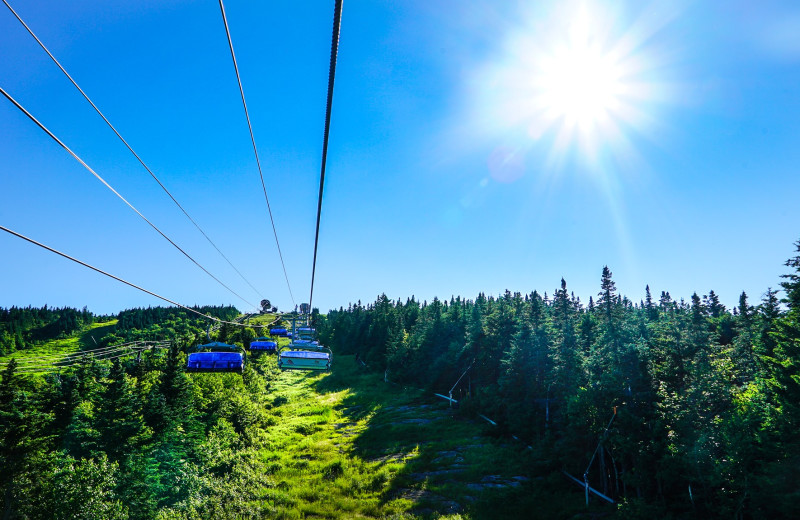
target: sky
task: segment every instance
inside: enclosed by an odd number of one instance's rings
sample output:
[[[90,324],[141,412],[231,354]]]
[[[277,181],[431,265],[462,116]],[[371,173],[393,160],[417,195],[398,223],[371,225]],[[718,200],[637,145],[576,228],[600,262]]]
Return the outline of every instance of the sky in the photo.
[[[583,303],[599,292],[602,266],[610,267],[619,292],[638,303],[648,285],[656,297],[667,290],[675,300],[715,291],[730,309],[744,290],[755,304],[769,287],[777,288],[800,235],[800,5],[792,1],[669,2],[615,1],[415,1],[349,0],[344,2],[313,303],[323,311],[386,294],[393,299],[494,295],[509,291],[552,293],[562,278]],[[233,265],[237,273],[159,187],[4,5],[0,7],[0,86],[231,292],[187,259],[6,99],[0,96],[0,225],[184,305],[231,304],[246,312],[265,297],[283,311],[309,299],[333,9],[333,1],[226,2],[226,12],[289,283],[287,288],[267,211],[218,3],[182,0],[98,1],[7,0]],[[0,306],[84,306],[101,315],[164,302],[5,233],[0,233]]]

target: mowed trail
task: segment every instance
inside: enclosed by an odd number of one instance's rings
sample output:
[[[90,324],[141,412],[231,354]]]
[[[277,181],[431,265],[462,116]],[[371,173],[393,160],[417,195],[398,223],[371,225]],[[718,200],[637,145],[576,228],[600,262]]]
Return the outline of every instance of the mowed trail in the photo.
[[[332,373],[286,372],[279,374],[270,387],[272,398],[268,413],[274,417],[266,431],[268,449],[262,451],[268,471],[260,504],[261,510],[279,518],[412,518],[416,517],[475,518],[524,518],[526,513],[521,509],[534,484],[529,476],[525,446],[506,439],[489,437],[491,428],[463,418],[431,394],[385,383],[380,375],[360,369],[351,356],[336,356]]]

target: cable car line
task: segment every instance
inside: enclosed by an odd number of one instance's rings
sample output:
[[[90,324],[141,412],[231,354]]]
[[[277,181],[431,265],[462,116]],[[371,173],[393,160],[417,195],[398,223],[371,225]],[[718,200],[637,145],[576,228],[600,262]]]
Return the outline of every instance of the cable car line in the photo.
[[[106,361],[129,355],[151,349],[163,349],[168,347],[165,345],[146,347],[126,346],[119,346],[108,352],[97,353],[93,351],[86,351],[77,353],[81,355],[66,359],[53,359],[49,363],[47,359],[35,359],[31,360],[26,364],[22,360],[18,361],[17,367],[19,371],[28,373],[39,371],[43,369],[66,368],[78,365],[88,360]]]
[[[329,134],[332,106],[336,64],[337,60],[342,8],[343,0],[336,0],[333,24],[331,51],[325,121],[320,178],[319,194],[318,199],[315,236],[310,293],[309,300],[309,313],[312,308],[314,286],[318,244],[320,223],[326,167]]]
[[[148,348],[155,345],[162,345],[168,343],[163,341],[133,341],[115,345],[90,349],[77,351],[67,354],[39,354],[34,358],[25,358],[17,360],[18,367],[23,368],[30,368],[41,365],[44,361],[47,366],[56,363],[67,363],[87,357],[91,357],[102,360],[102,356],[112,355],[121,350]],[[0,367],[6,367],[8,362],[0,362]]]
[[[268,197],[263,174],[255,141],[251,122],[246,103],[239,71],[233,47],[232,41],[225,11],[223,1],[219,0],[219,4],[232,58],[246,118],[248,127],[257,165],[261,180],[262,187],[266,202],[269,216],[281,263],[290,296],[294,305],[296,305],[292,292],[280,246],[272,212]]]
[[[43,43],[10,5],[7,0],[2,0],[6,6],[52,60],[81,94],[119,139],[158,184],[162,189],[206,239],[246,283],[262,298],[264,297],[253,285],[234,265],[228,258],[207,235],[199,225],[188,213],[128,143],[100,110]]]
[[[242,327],[261,328],[268,328],[284,318],[280,317],[268,324],[262,325],[249,325],[220,319],[213,316],[207,315],[148,290],[80,260],[12,230],[4,226],[0,225],[0,230],[4,231],[10,234],[81,265],[129,286],[188,311],[207,319],[223,324],[228,324]]]
[[[86,359],[81,359],[80,361],[76,361],[69,364],[61,365],[42,365],[35,367],[18,368],[17,373],[30,374],[45,373],[57,369],[64,369],[79,366],[87,361]],[[121,358],[138,354],[151,349],[130,349],[128,352],[110,357],[102,357],[94,358],[90,357],[89,359],[100,361],[110,361]],[[152,347],[152,350],[162,350],[169,347],[164,346],[160,346],[156,347]]]
[[[35,358],[30,358],[26,360],[22,360],[18,361],[18,365],[21,366],[26,363],[33,364],[48,360],[59,361],[68,360],[72,358],[78,358],[85,355],[93,355],[97,356],[102,355],[106,355],[114,351],[122,349],[132,348],[133,343],[126,343],[117,345],[97,348],[89,350],[77,351],[69,354],[61,355],[57,354],[53,355],[44,355],[40,354]],[[4,366],[6,363],[0,363],[0,366]]]
[[[155,230],[164,238],[190,260],[207,274],[230,292],[249,305],[254,308],[259,308],[245,299],[226,285],[201,265],[190,255],[179,246],[146,217],[106,181],[90,167],[76,154],[22,106],[0,86],[0,92],[63,148],[68,152],[90,172]]]

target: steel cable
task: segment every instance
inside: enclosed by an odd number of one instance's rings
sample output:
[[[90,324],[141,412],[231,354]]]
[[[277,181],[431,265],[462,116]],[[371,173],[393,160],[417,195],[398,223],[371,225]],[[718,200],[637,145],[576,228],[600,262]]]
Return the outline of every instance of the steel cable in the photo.
[[[328,85],[325,122],[322,155],[316,224],[310,293],[309,302],[309,312],[311,312],[312,308],[314,286],[319,234],[324,184],[326,168],[329,133],[334,88],[335,72],[337,60],[341,19],[343,0],[336,0],[333,25]]]
[[[262,187],[266,202],[269,216],[279,255],[280,260],[291,299],[294,305],[296,305],[291,288],[280,246],[272,212],[268,197],[263,174],[255,141],[251,122],[246,103],[239,71],[234,51],[231,37],[224,7],[222,0],[219,0],[220,7],[231,54],[243,105],[248,127],[257,165],[261,180]]]
[[[81,265],[152,296],[193,313],[211,321],[243,327],[260,328],[267,328],[284,318],[279,317],[268,325],[246,325],[231,321],[222,320],[213,316],[207,315],[148,290],[114,275],[106,272],[89,264],[23,235],[1,225],[0,230],[4,231],[26,241]]]
[[[195,220],[194,220],[177,200],[139,156],[100,110],[71,76],[43,43],[10,5],[7,0],[3,0],[4,3],[12,13],[75,87],[131,153],[158,184],[162,189],[214,248],[249,286],[262,298],[265,298],[253,285],[236,267],[208,236]]]
[[[218,283],[241,300],[256,309],[257,306],[248,301],[238,294],[207,270],[148,219],[135,207],[89,166],[76,154],[22,106],[0,86],[0,92],[16,106],[21,111],[62,147],[101,182],[165,239],[208,275]]]

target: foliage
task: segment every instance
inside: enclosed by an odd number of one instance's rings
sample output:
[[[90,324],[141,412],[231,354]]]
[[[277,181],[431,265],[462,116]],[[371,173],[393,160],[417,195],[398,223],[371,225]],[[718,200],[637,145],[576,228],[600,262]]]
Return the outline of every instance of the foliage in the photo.
[[[506,292],[496,298],[480,294],[473,300],[454,298],[429,302],[390,300],[383,294],[366,307],[360,303],[329,312],[320,328],[324,341],[338,352],[353,352],[394,381],[447,395],[451,388],[466,414],[490,414],[502,431],[535,445],[548,446],[544,455],[575,476],[586,473],[593,486],[621,501],[620,516],[779,517],[791,510],[796,491],[775,492],[787,469],[800,455],[800,327],[800,242],[796,243],[798,255],[785,263],[794,271],[784,276],[785,310],[781,310],[775,291],[768,289],[762,304],[753,308],[743,292],[735,309],[727,310],[713,290],[703,296],[694,294],[689,302],[674,301],[666,291],[656,303],[647,286],[645,301],[635,303],[617,293],[610,268],[602,268],[598,297],[583,305],[563,280],[552,296]],[[610,430],[602,435],[610,418],[614,416]]]
[[[736,307],[727,310],[713,291],[677,302],[664,290],[657,301],[646,286],[645,299],[637,303],[618,293],[609,267],[602,268],[598,294],[585,304],[561,282],[551,294],[509,292],[471,299],[391,300],[383,294],[369,305],[355,304],[312,317],[324,343],[335,350],[334,374],[278,374],[271,356],[252,357],[242,374],[185,374],[186,352],[207,338],[246,345],[261,332],[250,325],[213,328],[200,316],[175,308],[129,309],[112,320],[72,309],[0,309],[0,339],[6,351],[29,353],[58,344],[71,349],[83,347],[90,331],[100,346],[141,339],[169,339],[172,347],[118,360],[86,362],[47,377],[27,375],[12,358],[0,371],[0,490],[4,518],[192,518],[415,517],[447,512],[451,498],[466,503],[451,518],[526,518],[536,508],[543,517],[566,518],[580,516],[580,496],[561,474],[586,475],[591,485],[618,502],[601,513],[622,518],[787,518],[795,514],[798,492],[793,479],[800,457],[800,241],[782,285],[785,298],[770,288],[755,307],[743,292]],[[433,392],[453,395],[459,406],[452,419],[489,415],[497,424],[488,441],[474,421],[444,421],[420,400]],[[444,479],[425,469],[479,438],[479,447],[458,451],[465,464]],[[239,314],[233,307],[198,307],[199,311],[231,322]],[[485,491],[500,475],[525,475],[516,485]],[[552,500],[574,491],[579,501]],[[518,446],[501,439],[512,435],[524,443]],[[401,411],[428,410],[410,419]]]

